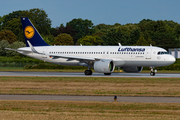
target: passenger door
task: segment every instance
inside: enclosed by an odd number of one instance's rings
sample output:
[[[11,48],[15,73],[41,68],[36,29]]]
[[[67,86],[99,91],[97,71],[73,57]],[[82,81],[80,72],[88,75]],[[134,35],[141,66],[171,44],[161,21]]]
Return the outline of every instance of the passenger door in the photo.
[[[43,54],[42,59],[43,57],[46,61],[47,57],[47,54],[46,56],[47,52],[47,48],[44,48],[43,50]]]
[[[151,51],[152,49],[151,48],[147,48],[146,51],[146,59],[151,59]]]

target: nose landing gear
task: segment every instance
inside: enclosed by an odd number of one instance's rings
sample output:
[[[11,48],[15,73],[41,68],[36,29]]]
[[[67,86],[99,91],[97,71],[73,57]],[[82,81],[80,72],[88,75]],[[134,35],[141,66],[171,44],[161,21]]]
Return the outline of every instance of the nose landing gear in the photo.
[[[151,71],[150,74],[151,76],[155,76],[155,72],[153,71],[153,67],[150,67]]]
[[[150,74],[152,76],[156,75],[154,74],[156,73],[151,71]]]

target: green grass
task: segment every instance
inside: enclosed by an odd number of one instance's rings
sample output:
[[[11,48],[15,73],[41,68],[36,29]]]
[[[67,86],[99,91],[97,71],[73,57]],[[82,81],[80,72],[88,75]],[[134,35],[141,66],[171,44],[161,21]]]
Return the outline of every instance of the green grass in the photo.
[[[119,78],[89,77],[36,77],[0,77],[0,83],[1,85],[0,90],[0,94],[39,94],[46,95],[44,94],[55,95],[88,95],[107,96],[111,95],[112,96],[116,95],[121,96],[180,96],[179,85],[180,87],[180,78]]]
[[[60,119],[71,120],[75,119],[98,120],[104,119],[109,120],[115,119],[138,120],[144,120],[151,119],[162,120],[180,119],[180,107],[179,103],[135,103],[113,102],[101,102],[69,101],[0,101],[0,105],[1,119],[18,119],[35,120],[33,119],[39,120]]]
[[[6,100],[0,100],[0,107],[1,119],[18,119],[35,120],[64,119],[70,120],[75,119],[98,120],[103,119],[110,120],[114,119],[139,120],[144,120],[151,119],[162,120],[180,119],[180,103],[138,103],[116,102],[99,102],[77,101],[34,101],[12,100],[14,101]],[[0,77],[0,94],[35,94],[66,95],[95,95],[102,96],[106,95],[131,96],[180,96],[179,85],[180,87],[180,78],[103,78],[97,77],[93,78],[83,77]]]
[[[80,70],[66,69],[26,69],[22,67],[17,67],[19,68],[13,67],[0,67],[0,71],[21,71],[26,72],[24,71],[31,72],[84,72],[84,70]]]
[[[13,70],[17,70],[21,71],[24,70],[24,67],[0,67],[0,71],[3,70],[8,71],[6,70],[10,71]]]

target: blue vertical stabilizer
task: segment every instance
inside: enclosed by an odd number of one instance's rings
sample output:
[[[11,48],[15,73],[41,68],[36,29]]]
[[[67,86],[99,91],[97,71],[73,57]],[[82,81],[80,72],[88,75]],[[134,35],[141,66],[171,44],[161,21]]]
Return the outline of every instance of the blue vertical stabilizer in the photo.
[[[22,25],[23,29],[23,31],[26,43],[26,46],[29,47],[29,43],[28,45],[27,40],[34,46],[49,46],[43,39],[39,33],[31,22],[27,17],[22,17],[21,20]]]

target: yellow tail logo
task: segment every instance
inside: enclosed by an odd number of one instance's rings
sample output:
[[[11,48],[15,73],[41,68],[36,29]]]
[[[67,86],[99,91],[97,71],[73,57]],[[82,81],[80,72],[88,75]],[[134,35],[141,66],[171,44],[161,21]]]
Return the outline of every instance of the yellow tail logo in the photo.
[[[24,33],[26,37],[26,38],[31,39],[34,35],[35,31],[33,27],[31,26],[27,26],[24,31]]]

